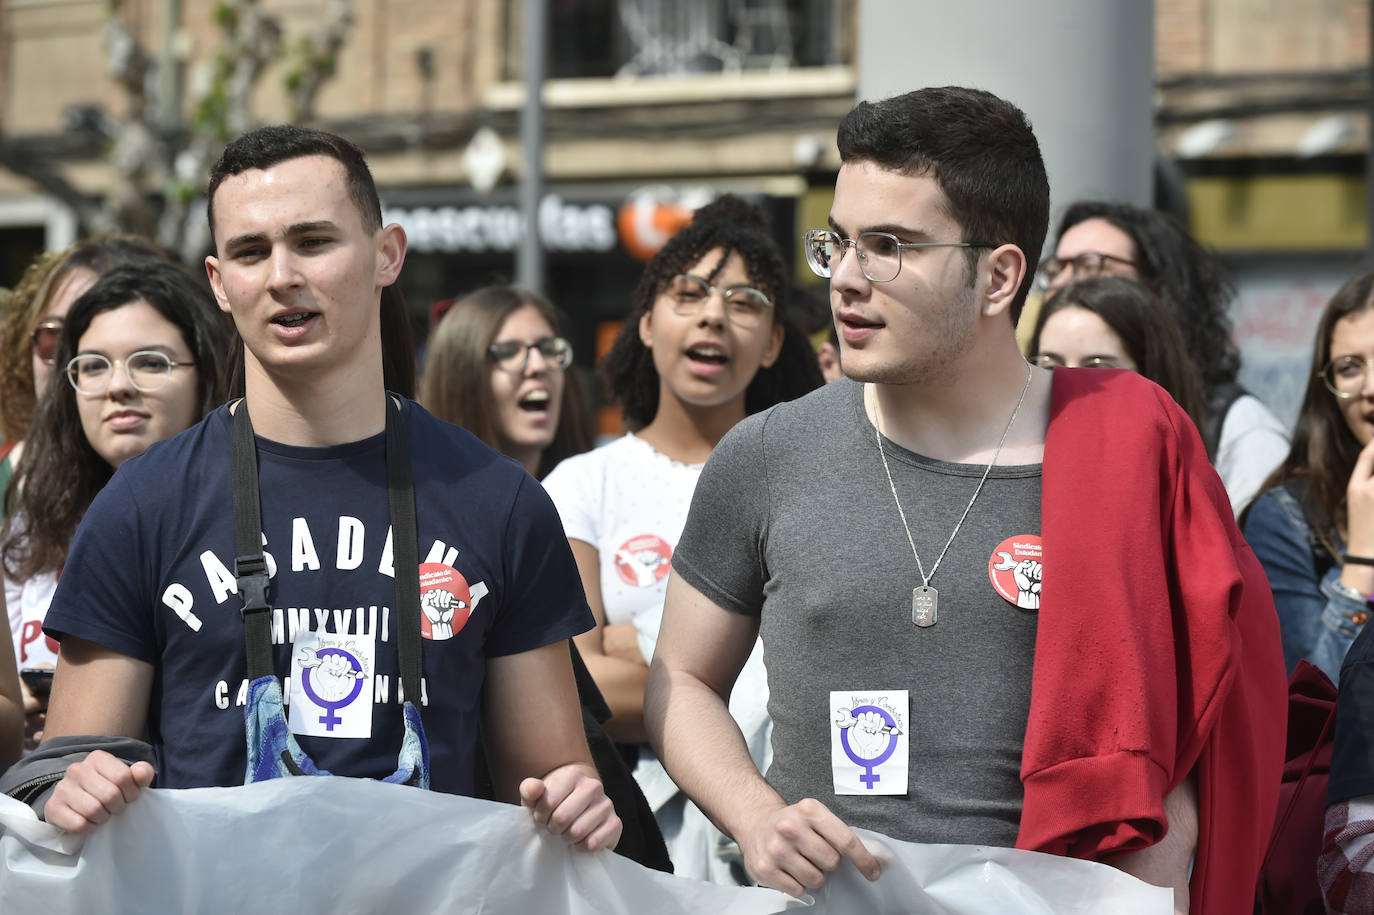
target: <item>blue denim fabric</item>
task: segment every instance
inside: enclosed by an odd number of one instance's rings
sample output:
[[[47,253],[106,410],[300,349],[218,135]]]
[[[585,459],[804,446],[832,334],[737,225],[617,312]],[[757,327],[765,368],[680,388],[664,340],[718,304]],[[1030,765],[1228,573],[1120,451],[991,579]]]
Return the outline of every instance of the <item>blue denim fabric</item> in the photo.
[[[255,679],[250,685],[245,717],[248,754],[245,784],[292,775],[282,759],[283,750],[289,754],[295,765],[305,775],[332,775],[329,771],[318,769],[300,747],[288,728],[283,711],[283,699],[280,681],[274,676]]]
[[[1277,486],[1260,495],[1250,508],[1244,529],[1244,535],[1266,571],[1278,614],[1286,666],[1290,675],[1301,658],[1319,667],[1334,683],[1338,679],[1342,660],[1364,625],[1355,621],[1369,612],[1366,603],[1335,590],[1332,585],[1340,576],[1341,568],[1337,562],[1318,579],[1313,553],[1315,538],[1301,506],[1288,490]],[[1337,550],[1344,550],[1344,543],[1333,532],[1332,537]]]
[[[245,784],[298,774],[327,776],[333,773],[318,768],[293,737],[285,720],[281,684],[275,676],[257,678],[250,684],[245,719],[248,753]],[[430,786],[430,755],[419,712],[412,702],[406,701],[403,707],[405,730],[396,772],[381,780],[392,783],[409,784],[427,790]],[[294,774],[284,760],[284,754],[289,756],[299,772]]]

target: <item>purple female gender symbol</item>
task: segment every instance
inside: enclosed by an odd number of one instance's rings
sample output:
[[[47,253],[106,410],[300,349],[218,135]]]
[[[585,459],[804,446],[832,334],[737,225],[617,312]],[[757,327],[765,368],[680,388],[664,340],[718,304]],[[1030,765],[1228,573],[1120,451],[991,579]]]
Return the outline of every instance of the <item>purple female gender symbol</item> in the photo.
[[[363,685],[363,678],[355,678],[351,692],[343,699],[332,702],[321,699],[313,690],[310,679],[312,668],[307,667],[302,670],[302,686],[307,696],[318,705],[326,709],[326,714],[320,717],[319,721],[331,732],[336,725],[343,721],[336,713],[336,710],[348,706],[358,697]],[[321,658],[328,655],[339,655],[350,661],[350,670],[361,670],[361,664],[353,655],[341,649],[330,647],[318,651],[316,656]]]
[[[852,762],[866,770],[859,778],[871,791],[882,777],[873,770],[886,761],[894,752],[898,743],[898,736],[895,732],[897,725],[893,717],[884,709],[871,705],[855,707],[850,714],[856,720],[862,712],[876,712],[894,732],[889,734],[889,741],[885,750],[877,757],[870,759],[860,757],[851,749],[848,739],[850,728],[841,728],[841,742],[843,750]]]

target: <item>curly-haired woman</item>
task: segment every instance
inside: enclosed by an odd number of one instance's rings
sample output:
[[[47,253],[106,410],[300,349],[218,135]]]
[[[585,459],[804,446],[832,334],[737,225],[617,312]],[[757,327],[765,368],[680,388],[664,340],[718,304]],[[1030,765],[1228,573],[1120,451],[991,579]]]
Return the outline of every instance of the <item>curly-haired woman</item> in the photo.
[[[671,239],[648,264],[633,296],[631,312],[600,368],[632,431],[607,445],[561,463],[544,481],[558,508],[598,625],[576,641],[613,714],[606,730],[627,744],[644,742],[643,697],[648,661],[656,641],[669,568],[702,466],[724,434],[747,415],[815,389],[823,383],[814,350],[786,315],[787,269],[760,209],[728,195],[696,211],[692,222]],[[657,816],[678,874],[727,880],[707,843],[704,817],[685,801],[644,746],[636,776]],[[761,654],[757,649],[736,693],[735,712],[751,718],[758,763],[767,751]]]

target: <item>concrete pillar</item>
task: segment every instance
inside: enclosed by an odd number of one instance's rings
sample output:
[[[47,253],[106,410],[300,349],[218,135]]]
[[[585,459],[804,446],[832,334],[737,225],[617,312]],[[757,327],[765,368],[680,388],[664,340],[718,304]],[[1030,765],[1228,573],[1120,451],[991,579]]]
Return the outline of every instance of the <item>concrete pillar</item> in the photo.
[[[1153,134],[1153,1],[1056,0],[1052,3],[1019,3],[1008,0],[966,0],[937,2],[902,0],[866,0],[860,5],[857,50],[858,94],[861,99],[876,99],[927,86],[962,85],[985,89],[1013,102],[1029,115],[1045,159],[1052,193],[1052,226],[1066,205],[1082,198],[1104,198],[1145,205],[1152,202]]]
[[[59,251],[69,247],[77,241],[78,221],[75,213],[69,207],[54,201],[46,215],[45,224],[45,243],[48,251]]]

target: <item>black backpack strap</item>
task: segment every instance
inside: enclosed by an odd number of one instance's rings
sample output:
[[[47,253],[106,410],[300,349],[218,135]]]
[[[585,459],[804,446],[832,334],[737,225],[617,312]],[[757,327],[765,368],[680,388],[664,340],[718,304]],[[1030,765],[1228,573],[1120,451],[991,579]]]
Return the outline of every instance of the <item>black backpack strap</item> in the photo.
[[[256,447],[246,399],[241,399],[234,414],[232,434],[232,468],[235,532],[235,571],[238,592],[242,601],[248,677],[250,681],[275,674],[271,653],[270,620],[271,609],[269,601],[270,581],[261,540],[262,528]]]
[[[398,661],[405,700],[411,702],[418,711],[421,705],[421,669],[420,588],[415,497],[410,458],[404,429],[395,400],[387,393],[386,440],[386,456],[390,513],[393,532],[393,564],[398,621]]]

